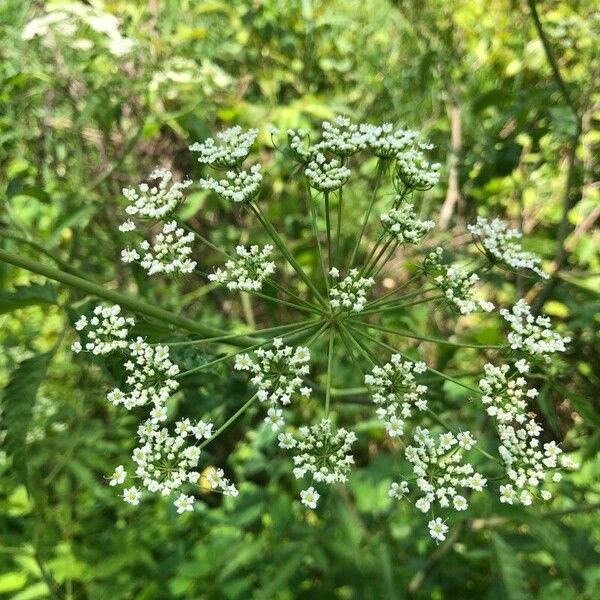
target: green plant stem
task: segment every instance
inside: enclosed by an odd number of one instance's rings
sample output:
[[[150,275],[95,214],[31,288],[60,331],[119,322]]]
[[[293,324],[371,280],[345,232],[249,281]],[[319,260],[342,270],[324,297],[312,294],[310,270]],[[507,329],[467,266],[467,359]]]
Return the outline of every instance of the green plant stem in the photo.
[[[303,312],[307,312],[315,314],[322,315],[323,311],[316,308],[304,306],[304,305],[295,303],[272,296],[267,295],[260,292],[253,291],[249,293],[255,296],[287,306],[291,307]]]
[[[440,295],[426,297],[409,303],[399,303],[395,300],[393,303],[385,304],[379,307],[369,309],[365,309],[361,311],[361,314],[370,314],[374,313],[387,312],[393,310],[398,310],[406,308],[420,304],[425,303],[439,299],[444,298],[443,294],[438,294]],[[425,293],[425,291],[417,293],[420,294]]]
[[[468,348],[493,349],[498,349],[503,347],[499,345],[487,345],[452,342],[444,339],[422,336],[402,331],[390,329],[373,324],[361,321],[351,319],[351,322],[373,329],[394,335],[430,342],[443,345]]]
[[[329,192],[324,192],[325,211],[326,223],[326,227],[328,259],[329,268],[333,267],[332,252],[331,222],[330,221],[330,213]]]
[[[380,308],[378,307],[383,307],[397,304],[404,301],[417,296],[433,291],[437,289],[436,287],[431,287],[424,290],[418,290],[409,294],[404,295],[387,302],[383,302],[384,298],[388,297],[397,291],[396,290],[381,297],[373,301],[366,304],[364,309],[361,313],[365,314],[365,311],[373,309],[374,312]]]
[[[249,203],[249,205],[261,224],[292,267],[313,293],[322,305],[326,308],[327,304],[314,284],[290,252],[284,242],[275,229],[264,215],[258,206],[253,203]]]
[[[201,443],[198,447],[199,449],[203,448],[215,439],[232,424],[242,415],[245,413],[256,400],[258,398],[258,394],[255,394],[243,405],[220,427],[215,432],[212,436]]]
[[[142,301],[127,294],[108,289],[96,283],[29,259],[0,248],[0,260],[35,273],[119,305],[130,310],[182,329],[208,337],[228,335],[225,331],[181,317],[161,308]],[[236,346],[246,346],[257,341],[244,335],[229,338],[227,343]]]
[[[373,191],[362,225],[360,232],[356,240],[349,262],[350,267],[352,267],[358,251],[372,211],[375,201],[376,201],[378,189],[381,181],[384,169],[384,163],[382,159],[379,159],[376,179]]]
[[[376,267],[378,262],[384,254],[390,245],[394,240],[390,237],[384,244],[379,251],[376,257],[372,261],[372,262],[365,267],[361,273],[361,276],[368,277]]]
[[[317,310],[321,313],[321,310],[314,304],[291,291],[287,289],[276,281],[268,277],[267,283],[286,294],[300,303],[304,305],[308,308],[311,308]]]
[[[326,269],[322,246],[318,230],[317,218],[316,211],[309,185],[307,182],[308,199],[311,216],[311,225],[317,246],[321,268],[327,291],[329,295],[329,278],[327,268]]]
[[[329,415],[331,388],[333,365],[333,356],[334,338],[335,328],[332,326],[330,329],[328,351],[327,373],[326,380],[326,387],[325,410],[325,416]]]
[[[193,233],[196,238],[208,247],[220,254],[229,260],[235,260],[235,258],[231,255],[219,247],[203,236],[198,233],[196,229],[185,223],[182,223],[183,228]]]
[[[336,266],[340,267],[340,252],[341,230],[342,217],[343,197],[343,186],[339,188],[338,197],[338,209],[337,213],[336,234],[336,247],[335,252],[334,259]]]
[[[399,354],[407,360],[412,360],[411,358],[397,349],[389,345],[350,325],[349,326],[350,328],[364,338],[384,348],[393,353]],[[456,379],[441,372],[431,367],[427,366],[427,369],[431,372],[468,390],[480,395],[481,391],[465,384]]]
[[[196,345],[208,343],[222,342],[239,336],[241,334],[235,333],[221,336],[217,336],[212,338],[204,338],[197,340],[189,340],[177,342],[158,342],[149,345],[167,345],[173,347]],[[296,328],[306,323],[305,321],[295,323],[257,330],[243,334],[244,335],[251,336],[275,333]],[[314,319],[313,323],[317,323],[318,319]]]
[[[271,338],[266,340],[261,340],[260,342],[225,355],[194,368],[179,373],[174,377],[177,379],[193,374],[226,361],[244,352],[249,352],[266,345],[272,342]],[[284,338],[296,337],[307,330],[315,327],[315,323],[311,322],[306,324],[289,334],[282,336]]]

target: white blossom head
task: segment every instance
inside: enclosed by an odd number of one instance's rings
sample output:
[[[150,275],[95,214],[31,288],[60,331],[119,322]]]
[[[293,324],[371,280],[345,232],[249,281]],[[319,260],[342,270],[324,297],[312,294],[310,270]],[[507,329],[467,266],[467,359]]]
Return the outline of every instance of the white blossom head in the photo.
[[[258,129],[251,129],[247,131],[243,131],[241,127],[236,126],[217,134],[216,139],[210,138],[201,143],[197,142],[188,147],[190,151],[199,153],[198,162],[210,165],[217,168],[228,169],[240,166],[247,157],[251,148],[258,134]]]

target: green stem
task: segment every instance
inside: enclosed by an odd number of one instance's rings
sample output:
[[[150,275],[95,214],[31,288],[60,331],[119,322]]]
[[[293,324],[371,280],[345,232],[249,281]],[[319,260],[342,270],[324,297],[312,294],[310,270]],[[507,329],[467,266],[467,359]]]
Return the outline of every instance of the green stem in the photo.
[[[328,260],[329,268],[333,267],[332,252],[332,245],[331,230],[330,215],[329,196],[329,192],[324,192],[325,207],[326,227],[327,240],[328,250]]]
[[[239,418],[241,415],[245,413],[256,400],[259,396],[255,394],[239,409],[218,429],[215,432],[212,436],[201,443],[198,447],[199,449],[203,448],[211,442],[217,437]]]
[[[304,305],[308,308],[310,308],[321,311],[316,305],[287,289],[280,284],[276,281],[268,277],[267,283]]]
[[[271,338],[266,340],[261,340],[260,342],[225,355],[194,368],[179,373],[174,377],[177,379],[196,373],[210,367],[226,361],[244,352],[250,352],[272,342]],[[284,335],[283,338],[291,338],[303,333],[307,330],[315,327],[315,323],[311,322],[301,327],[289,334]]]
[[[325,410],[325,416],[327,417],[329,413],[331,390],[331,386],[333,366],[333,356],[334,328],[333,325],[330,329],[328,352],[327,374],[326,379],[326,387]]]
[[[392,310],[398,310],[406,308],[420,304],[425,303],[439,299],[444,298],[443,294],[440,295],[425,297],[419,300],[413,302],[407,303],[401,303],[395,302],[383,305],[379,307],[368,309],[361,310],[361,314],[369,314],[382,312],[386,312]],[[418,292],[418,294],[425,293],[425,291],[421,292]]]
[[[379,159],[376,179],[373,192],[362,225],[361,229],[352,252],[349,264],[351,268],[353,264],[365,231],[377,196],[377,192],[380,184],[384,169],[384,163],[382,159]]]
[[[323,315],[323,311],[315,308],[310,308],[304,305],[298,304],[281,299],[274,296],[269,296],[260,292],[253,291],[249,292],[249,293],[255,296],[294,308],[303,312],[307,312],[319,315]]]
[[[290,252],[284,242],[269,221],[265,217],[259,207],[252,203],[248,203],[251,209],[274,242],[295,271],[312,291],[321,304],[326,308],[327,304],[310,278],[306,274],[302,268]]]
[[[335,256],[334,258],[336,266],[340,267],[340,251],[341,231],[342,215],[343,193],[343,186],[339,189],[338,198],[338,209],[337,213],[336,236],[336,243]]]
[[[225,257],[229,260],[235,261],[235,258],[225,251],[214,244],[212,242],[201,235],[192,227],[185,223],[182,223],[183,228],[193,233],[196,238],[210,248],[219,254]]]
[[[167,341],[154,343],[149,345],[167,345],[171,347],[177,347],[195,345],[209,343],[222,342],[239,336],[239,333],[234,333],[221,336],[217,336],[212,338],[204,338],[197,340],[189,340],[178,342],[169,342]],[[241,335],[253,336],[267,333],[270,334],[297,328],[306,323],[306,321],[302,321],[291,324],[257,330]],[[316,323],[320,320],[316,319],[311,322]]]
[[[351,320],[353,323],[390,334],[439,344],[458,347],[489,349],[498,349],[503,346],[497,345],[493,345],[491,346],[487,345],[453,342],[437,338],[422,336],[401,331],[390,329],[373,324],[361,321]]]
[[[350,326],[352,330],[368,340],[385,348],[393,353],[400,354],[404,359],[412,361],[413,359],[395,348],[377,339],[354,327]],[[469,390],[479,395],[481,394],[480,390],[471,387],[450,376],[447,375],[431,367],[427,366],[428,370],[433,373],[464,388]]]
[[[319,259],[323,275],[328,295],[329,293],[329,278],[324,259],[321,242],[318,230],[316,210],[314,204],[310,187],[307,181],[307,187],[308,199],[311,216],[311,225],[319,253]]]
[[[119,305],[130,310],[182,329],[208,337],[228,335],[222,330],[181,317],[161,308],[142,301],[127,294],[108,289],[98,284],[82,278],[4,250],[0,248],[0,260],[35,273]],[[246,346],[257,341],[244,335],[239,335],[230,339],[228,343],[235,346]]]

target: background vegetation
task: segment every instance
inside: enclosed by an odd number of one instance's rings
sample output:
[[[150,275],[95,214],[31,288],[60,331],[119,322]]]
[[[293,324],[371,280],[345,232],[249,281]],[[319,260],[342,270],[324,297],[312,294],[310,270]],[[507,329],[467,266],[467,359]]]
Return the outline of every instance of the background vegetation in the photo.
[[[211,449],[215,463],[225,462],[241,485],[241,497],[230,502],[207,495],[195,513],[177,519],[170,504],[154,500],[135,510],[121,502],[104,478],[130,453],[134,420],[108,407],[104,396],[113,376],[107,365],[72,358],[72,319],[95,299],[0,261],[0,385],[4,388],[0,429],[5,430],[0,466],[0,595],[17,600],[52,597],[104,599],[121,598],[422,598],[594,599],[600,596],[600,339],[598,333],[600,298],[600,232],[593,226],[600,214],[597,153],[600,110],[598,44],[600,14],[594,2],[578,1],[530,0],[363,0],[109,1],[63,3],[4,0],[0,5],[0,248],[93,280],[219,326],[270,319],[269,307],[252,312],[203,298],[197,284],[147,286],[138,272],[133,283],[118,259],[123,242],[117,229],[121,187],[139,182],[157,164],[198,179],[199,169],[186,147],[227,125],[298,127],[343,113],[358,121],[388,121],[424,129],[445,168],[441,183],[423,197],[427,212],[440,222],[442,243],[453,239],[476,214],[504,216],[528,234],[528,242],[555,274],[547,284],[521,278],[514,289],[549,314],[575,338],[566,357],[540,380],[539,411],[546,429],[582,460],[582,469],[564,482],[551,506],[525,510],[483,500],[468,511],[447,542],[437,547],[423,533],[423,521],[410,508],[392,507],[386,493],[398,458],[363,405],[339,406],[361,424],[357,469],[348,490],[331,493],[318,514],[300,509],[288,467],[253,414]],[[263,199],[288,236],[301,244],[306,230],[296,191],[263,137],[260,152],[270,171]],[[248,392],[242,379],[219,372],[187,384],[181,401],[203,413],[230,414]],[[203,192],[194,191],[184,216],[224,245],[237,242],[242,217]],[[64,10],[68,29],[34,20]],[[447,385],[439,390],[455,411],[462,398],[457,390]],[[506,282],[498,280],[498,293],[511,298]],[[446,353],[437,361],[469,361]],[[365,191],[375,169],[365,169]],[[461,408],[470,423],[476,410]],[[306,243],[306,263],[314,259]]]

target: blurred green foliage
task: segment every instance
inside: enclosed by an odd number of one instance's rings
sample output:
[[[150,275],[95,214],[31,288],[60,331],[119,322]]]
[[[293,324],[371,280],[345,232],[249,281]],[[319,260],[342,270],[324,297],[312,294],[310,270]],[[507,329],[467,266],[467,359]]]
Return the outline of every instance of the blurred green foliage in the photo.
[[[600,597],[600,425],[599,252],[598,120],[600,113],[598,42],[600,14],[592,1],[539,1],[540,19],[573,106],[562,95],[525,0],[297,0],[47,2],[5,0],[0,5],[0,246],[120,289],[135,289],[141,297],[212,324],[230,327],[245,314],[235,307],[225,316],[189,282],[182,287],[130,284],[119,258],[122,241],[116,226],[120,188],[140,180],[157,164],[197,178],[199,170],[186,146],[229,124],[288,127],[307,126],[341,112],[368,122],[390,121],[421,128],[437,146],[437,159],[446,166],[442,183],[424,196],[424,207],[446,226],[440,239],[450,241],[475,214],[504,214],[527,233],[530,247],[560,269],[547,287],[521,277],[516,291],[541,304],[574,338],[570,352],[540,386],[539,411],[547,428],[583,461],[582,469],[563,483],[552,506],[527,510],[481,501],[473,506],[448,543],[436,548],[422,533],[423,519],[406,507],[392,507],[386,491],[399,459],[361,404],[343,406],[365,437],[349,489],[328,494],[318,514],[300,509],[288,465],[274,449],[268,432],[247,426],[261,421],[253,412],[209,451],[209,460],[227,464],[241,483],[239,499],[204,498],[201,509],[178,519],[169,503],[154,501],[132,511],[106,485],[105,477],[130,453],[135,420],[110,408],[103,397],[114,375],[109,365],[75,360],[67,350],[72,320],[92,299],[0,262],[0,383],[4,388],[0,430],[5,430],[0,468],[0,596],[21,600],[52,597],[104,599],[388,598],[591,599]],[[241,379],[220,374],[187,381],[180,401],[219,419],[236,409],[248,393]],[[260,151],[269,166],[268,209],[290,238],[303,243],[306,227],[282,160],[268,150],[264,137]],[[223,244],[235,244],[243,217],[196,190],[183,214]],[[475,414],[460,391],[446,385],[438,392],[471,423]],[[468,366],[469,356],[450,349],[436,359]],[[375,167],[368,164],[356,202],[367,192]],[[514,300],[514,289],[498,279],[498,296]],[[491,328],[479,332],[482,343],[498,334]],[[316,260],[307,239],[305,261]],[[256,318],[269,322],[269,307]],[[157,323],[142,324],[156,334]]]

